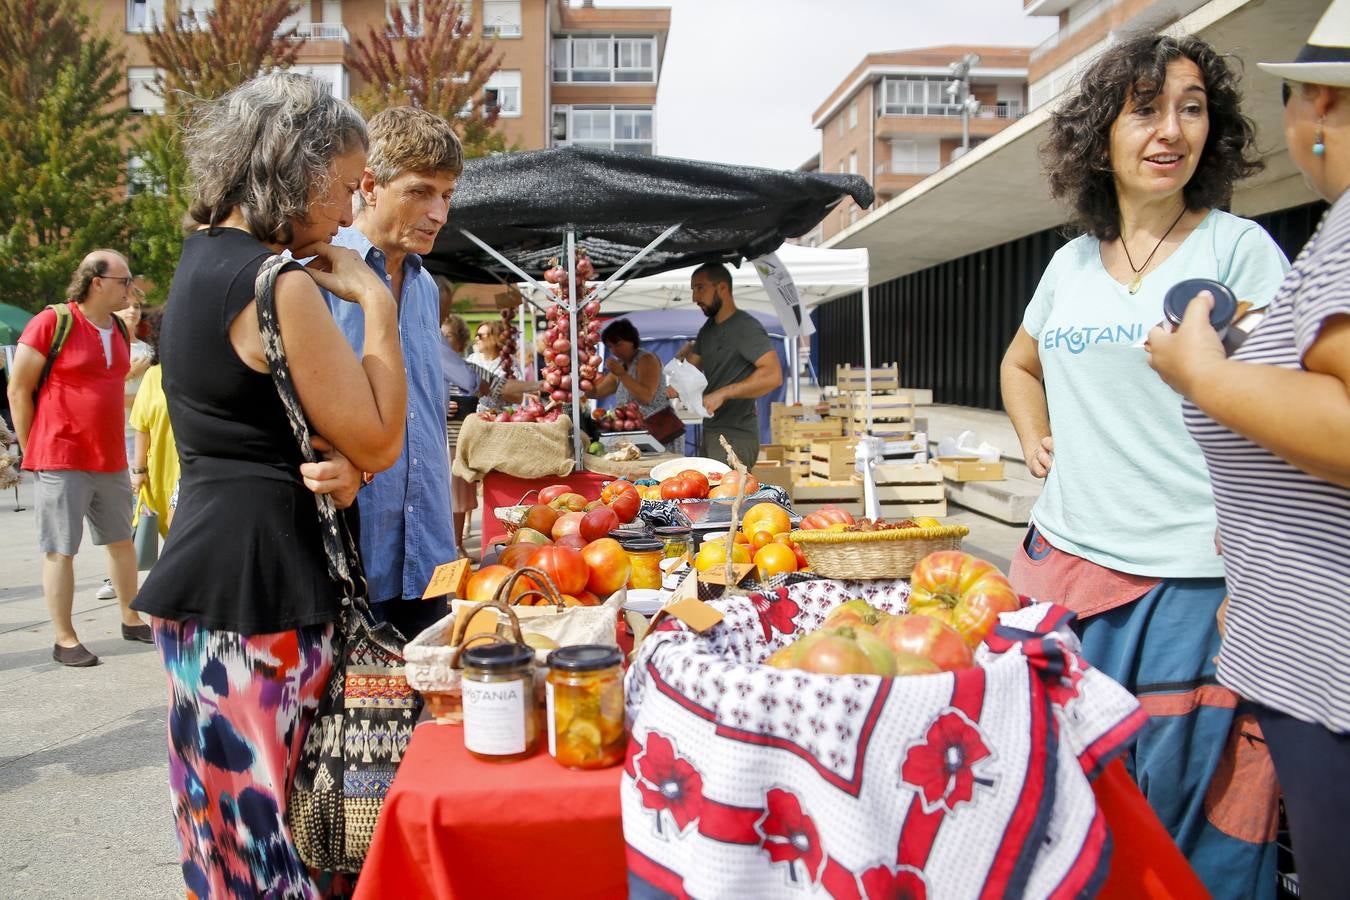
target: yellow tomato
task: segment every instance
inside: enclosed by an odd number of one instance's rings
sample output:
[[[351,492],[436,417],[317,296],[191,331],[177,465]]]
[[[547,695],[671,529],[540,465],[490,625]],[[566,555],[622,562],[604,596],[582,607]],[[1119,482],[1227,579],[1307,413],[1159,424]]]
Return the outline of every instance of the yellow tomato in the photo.
[[[922,516],[912,518],[916,526],[925,528],[942,527],[940,520],[930,517]]]
[[[694,564],[696,569],[701,572],[725,565],[726,559],[725,540],[710,542],[705,542],[701,545]],[[732,557],[734,563],[750,563],[752,559],[748,546],[741,544],[735,544]]]
[[[776,574],[793,572],[797,570],[796,557],[793,551],[788,547],[779,543],[770,543],[758,550],[754,555],[753,562],[758,567],[762,579],[766,579],[771,576]]]
[[[758,531],[766,531],[772,535],[789,532],[791,528],[791,522],[788,513],[781,507],[775,503],[769,502],[763,502],[754,504],[745,514],[741,524],[741,528],[744,534],[751,535]]]

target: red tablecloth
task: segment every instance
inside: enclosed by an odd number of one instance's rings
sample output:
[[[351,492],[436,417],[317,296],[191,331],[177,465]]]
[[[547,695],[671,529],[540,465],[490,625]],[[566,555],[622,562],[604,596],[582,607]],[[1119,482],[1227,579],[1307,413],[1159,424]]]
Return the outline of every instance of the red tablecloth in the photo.
[[[510,897],[622,898],[627,896],[625,851],[618,794],[622,767],[580,773],[561,768],[544,752],[519,763],[495,764],[478,761],[463,749],[461,727],[426,723],[418,727],[386,800],[354,900],[421,898],[444,900]],[[1093,785],[1111,830],[1114,844],[1110,872],[1098,897],[1137,900],[1202,900],[1208,893],[1157,820],[1120,761],[1111,763]]]
[[[488,472],[483,479],[482,535],[481,552],[486,554],[494,541],[505,535],[505,530],[493,512],[498,507],[518,505],[530,491],[536,491],[553,484],[566,484],[588,500],[598,499],[605,483],[614,480],[614,476],[582,471],[570,475],[540,479],[523,479],[496,472]],[[525,502],[535,502],[532,494]]]
[[[424,898],[431,900],[556,897],[598,900],[627,897],[626,867],[619,798],[620,766],[594,771],[574,771],[561,768],[545,751],[520,762],[496,764],[477,760],[463,748],[462,727],[430,723],[419,724],[386,799],[367,859],[356,888],[355,900]]]

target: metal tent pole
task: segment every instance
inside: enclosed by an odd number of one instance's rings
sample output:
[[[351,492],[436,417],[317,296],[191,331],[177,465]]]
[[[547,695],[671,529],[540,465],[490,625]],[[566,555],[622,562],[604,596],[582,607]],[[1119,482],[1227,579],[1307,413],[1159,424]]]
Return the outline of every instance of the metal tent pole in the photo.
[[[616,282],[634,266],[654,250],[680,228],[682,224],[678,223],[671,226],[636,254],[627,262],[608,277],[605,281],[595,288],[593,293],[599,297],[603,292],[602,300],[619,287],[616,283],[611,291],[605,292],[610,285]]]
[[[580,407],[581,403],[580,376],[578,357],[578,315],[584,304],[578,296],[577,287],[577,272],[576,236],[574,230],[569,229],[566,234],[565,247],[569,285],[569,329],[570,333],[571,383],[574,462],[574,471],[584,470],[582,451],[582,431],[580,427]]]
[[[799,357],[800,351],[800,337],[787,339],[789,350],[789,363],[791,367],[792,381],[792,404],[800,404],[801,394],[800,369]]]
[[[460,232],[467,238],[499,262],[523,281],[528,283],[546,296],[549,296],[546,287],[537,280],[526,273],[513,262],[497,250],[466,229],[460,228]],[[544,312],[544,307],[531,298],[527,297],[528,301]]]
[[[871,435],[873,427],[872,382],[872,348],[871,333],[869,287],[864,285],[862,291],[862,310],[866,403],[867,434]]]

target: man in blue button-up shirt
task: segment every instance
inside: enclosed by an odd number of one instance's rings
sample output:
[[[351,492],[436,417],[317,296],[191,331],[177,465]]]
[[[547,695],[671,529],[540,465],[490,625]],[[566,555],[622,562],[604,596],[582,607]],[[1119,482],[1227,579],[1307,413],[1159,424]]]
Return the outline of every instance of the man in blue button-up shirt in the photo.
[[[447,399],[440,363],[439,292],[431,275],[422,266],[421,255],[430,251],[447,215],[452,192],[463,165],[462,147],[448,122],[428,111],[400,106],[378,114],[368,124],[370,147],[358,199],[359,209],[352,227],[339,230],[332,243],[355,250],[388,284],[399,305],[399,329],[408,382],[406,435],[403,454],[391,468],[377,475],[359,494],[362,555],[375,617],[392,622],[409,639],[446,613],[446,600],[423,601],[421,597],[436,566],[457,558],[450,499],[446,423]],[[359,355],[364,336],[364,321],[360,306],[326,294],[336,322]]]

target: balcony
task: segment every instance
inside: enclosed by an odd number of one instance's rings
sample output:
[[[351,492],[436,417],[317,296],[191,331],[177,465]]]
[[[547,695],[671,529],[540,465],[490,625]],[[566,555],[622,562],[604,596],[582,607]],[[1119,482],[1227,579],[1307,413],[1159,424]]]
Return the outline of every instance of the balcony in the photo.
[[[883,106],[877,121],[876,135],[883,138],[919,134],[950,136],[962,134],[961,109],[959,105],[942,104],[923,107]],[[977,137],[988,137],[996,134],[1014,121],[1026,115],[1027,111],[1021,104],[1000,104],[996,105],[980,105],[970,119],[970,135]]]
[[[299,23],[290,39],[296,41],[335,41],[345,44],[349,43],[349,34],[343,23],[310,22],[308,23]],[[281,30],[285,31],[284,24]]]
[[[1068,41],[1081,30],[1099,19],[1104,12],[1119,4],[1122,0],[1096,0],[1081,13],[1031,51],[1029,55],[1029,64],[1035,62]]]
[[[877,164],[873,182],[873,186],[878,193],[889,194],[900,194],[939,170],[941,164],[934,160],[910,160],[893,160]]]

